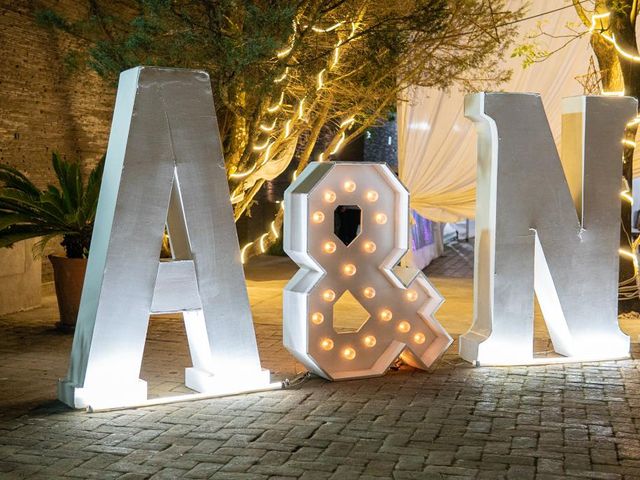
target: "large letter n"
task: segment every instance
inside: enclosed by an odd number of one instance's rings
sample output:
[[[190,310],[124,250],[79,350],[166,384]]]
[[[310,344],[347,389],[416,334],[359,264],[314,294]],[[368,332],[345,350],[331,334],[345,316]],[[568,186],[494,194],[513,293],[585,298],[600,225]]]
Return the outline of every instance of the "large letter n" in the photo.
[[[620,331],[617,320],[618,260],[622,163],[622,140],[626,123],[636,115],[636,99],[624,97],[576,97],[565,99],[563,105],[562,164],[558,154],[539,95],[499,93],[491,94],[480,93],[466,97],[465,114],[475,122],[478,132],[478,164],[474,298],[475,318],[471,330],[460,339],[460,355],[467,360],[481,364],[525,364],[554,361],[548,358],[535,358],[533,352],[533,294],[535,290],[555,351],[562,356],[555,361],[598,360],[626,357],[629,353],[629,338]]]

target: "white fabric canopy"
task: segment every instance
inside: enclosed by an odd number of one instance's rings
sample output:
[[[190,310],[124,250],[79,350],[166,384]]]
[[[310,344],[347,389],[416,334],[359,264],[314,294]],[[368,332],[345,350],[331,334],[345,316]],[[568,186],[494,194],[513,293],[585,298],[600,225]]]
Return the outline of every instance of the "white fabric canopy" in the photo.
[[[476,133],[472,123],[464,117],[463,106],[464,94],[456,89],[448,93],[432,89],[413,87],[409,94],[410,102],[398,102],[398,140],[399,176],[411,192],[411,207],[424,217],[438,222],[453,222],[475,216],[476,143]],[[541,94],[551,128],[557,143],[560,138],[561,112],[561,99],[568,96],[583,94],[583,87],[574,77],[586,74],[592,52],[587,34],[544,61],[526,69],[522,69],[522,59],[505,57],[505,65],[513,70],[512,80],[500,86],[499,90],[511,92],[533,92]],[[570,5],[567,9],[519,23],[519,33],[521,37],[535,30],[538,22],[544,20],[543,28],[546,32],[558,35],[567,35],[566,23],[579,21],[572,5],[556,0],[535,0],[527,13],[527,17],[556,9],[563,5]],[[562,45],[567,39],[543,39],[544,45],[550,52]],[[522,0],[512,0],[512,6],[522,5]]]

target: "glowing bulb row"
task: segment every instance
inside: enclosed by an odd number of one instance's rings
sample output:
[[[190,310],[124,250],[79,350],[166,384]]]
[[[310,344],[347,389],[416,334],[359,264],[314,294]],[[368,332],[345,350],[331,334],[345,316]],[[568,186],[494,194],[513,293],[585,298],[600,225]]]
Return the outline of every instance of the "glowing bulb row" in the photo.
[[[336,297],[335,291],[331,289],[328,289],[323,292],[322,296],[325,301],[330,302],[334,301]],[[418,298],[418,293],[413,290],[407,290],[405,294],[406,301],[415,302]],[[390,321],[393,317],[392,312],[388,309],[383,309],[380,313],[380,319],[384,321]],[[363,290],[363,295],[367,298],[371,299],[375,297],[376,293],[375,289],[372,287],[365,287]],[[320,324],[324,318],[320,312],[315,312],[312,317],[317,315],[318,320],[313,322],[317,324]],[[346,264],[343,268],[353,272],[355,275],[356,267],[352,264]],[[629,253],[627,252],[621,250],[621,253]]]
[[[347,347],[342,350],[342,356],[348,360],[353,360],[357,355],[356,350],[352,347]],[[333,340],[329,338],[325,338],[321,340],[320,346],[323,350],[330,351],[334,348],[335,344]],[[372,348],[377,344],[377,340],[375,336],[371,335],[367,335],[362,340],[365,347]],[[423,344],[426,340],[426,336],[422,333],[416,333],[411,340],[418,344]],[[401,332],[405,333],[409,331],[409,329],[403,330],[399,328]],[[408,325],[408,321],[403,323]],[[403,325],[402,321],[400,325]]]
[[[336,251],[337,247],[335,242],[332,241],[328,241],[323,244],[323,251],[328,254],[332,254]],[[368,253],[375,253],[377,246],[373,241],[366,241],[363,246],[364,251]]]
[[[324,200],[329,203],[334,203],[337,197],[336,193],[331,190],[327,190],[323,196]],[[374,190],[370,190],[366,192],[365,197],[368,201],[372,202],[376,202],[378,200],[379,196],[378,192]],[[354,192],[358,188],[354,181],[348,180],[343,185],[344,190],[350,193]]]
[[[325,219],[325,214],[321,211],[315,211],[311,217],[313,222],[318,224],[323,223]],[[375,222],[379,224],[386,224],[389,218],[383,213],[379,213],[374,216]]]

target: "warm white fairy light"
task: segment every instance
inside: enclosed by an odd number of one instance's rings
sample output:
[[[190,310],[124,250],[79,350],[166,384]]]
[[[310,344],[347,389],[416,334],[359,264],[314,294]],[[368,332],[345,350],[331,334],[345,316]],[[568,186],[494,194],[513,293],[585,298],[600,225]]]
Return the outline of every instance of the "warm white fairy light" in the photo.
[[[327,69],[322,69],[317,75],[317,85],[316,89],[319,90],[324,86],[324,74],[326,70]]]
[[[283,58],[287,56],[293,49],[293,45],[289,46],[284,49],[277,52],[276,55],[279,58]]]
[[[615,34],[611,33],[611,34],[606,33],[610,27],[605,27],[602,25],[604,19],[610,18],[611,14],[609,11],[604,13],[591,15],[591,25],[589,31],[593,33],[595,30],[603,38],[613,45],[617,52],[624,58],[633,62],[640,62],[640,56],[628,52],[621,47],[616,40]],[[597,21],[600,21],[601,27],[597,29]]]
[[[625,92],[624,90],[620,91],[606,91],[602,90],[601,93],[601,95],[606,96],[625,96]]]
[[[267,138],[264,142],[263,144],[255,145],[253,146],[253,150],[256,151],[261,151],[267,148],[269,145],[271,141],[271,138]]]
[[[276,125],[277,121],[277,119],[274,119],[271,125],[269,125],[261,124],[259,128],[263,131],[265,132],[269,132],[273,131]]]
[[[331,152],[331,155],[333,155],[337,153],[340,149],[342,144],[344,141],[346,137],[345,133],[343,131],[340,136],[340,138],[334,148]]]
[[[311,319],[314,324],[318,325],[322,324],[324,320],[324,316],[323,314],[319,312],[316,312],[312,314]]]
[[[345,22],[341,21],[329,27],[324,29],[319,27],[313,26],[312,25],[312,30],[317,33],[325,33],[330,32],[340,27],[340,26]]]
[[[277,52],[276,53],[276,57],[280,59],[286,57],[293,49],[295,42],[295,38],[297,31],[297,24],[294,19],[292,23],[293,32],[290,38],[288,46],[281,50]]]
[[[246,257],[245,257],[247,249],[252,245],[255,243],[253,241],[248,243],[241,249],[240,255],[241,263],[244,264],[246,260]]]
[[[279,83],[283,81],[287,78],[289,70],[289,67],[286,67],[282,75],[274,79],[274,83]]]
[[[330,68],[332,69],[338,64],[339,60],[340,52],[340,47],[341,43],[339,40],[334,49],[332,62],[331,63]]]
[[[244,178],[250,175],[257,168],[257,164],[254,164],[251,168],[243,172],[236,172],[229,175],[230,178],[235,179],[239,179]]]
[[[343,187],[345,191],[351,193],[355,191],[357,187],[356,183],[355,182],[351,180],[348,180],[344,182]]]
[[[626,127],[632,127],[636,125],[640,124],[640,116],[638,116],[634,118],[634,119],[627,123]]]
[[[275,105],[269,107],[267,110],[270,113],[274,113],[278,111],[281,107],[283,103],[284,99],[284,89],[281,93],[279,100]]]
[[[355,122],[355,117],[352,116],[340,123],[339,127],[342,128],[344,128],[350,125]]]
[[[260,252],[263,253],[265,252],[265,244],[264,242],[267,236],[268,236],[268,232],[266,233],[265,233],[259,237],[259,244]]]
[[[627,250],[620,248],[619,250],[619,254],[628,258],[632,260],[636,274],[638,270],[638,260],[636,255],[635,252],[631,252]]]
[[[271,222],[270,227],[272,233],[276,239],[279,238],[279,235],[277,230],[275,226],[275,220]]]

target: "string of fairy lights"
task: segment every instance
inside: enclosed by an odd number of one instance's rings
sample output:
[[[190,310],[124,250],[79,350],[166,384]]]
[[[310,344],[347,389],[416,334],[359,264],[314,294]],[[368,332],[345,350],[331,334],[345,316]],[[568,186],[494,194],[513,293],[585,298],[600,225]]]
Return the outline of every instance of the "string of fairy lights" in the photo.
[[[275,84],[283,84],[278,102],[266,108],[266,113],[276,115],[270,122],[260,124],[259,130],[267,135],[260,143],[254,143],[252,150],[260,153],[256,161],[249,167],[241,171],[235,171],[229,174],[229,179],[240,180],[248,177],[268,163],[271,159],[271,149],[276,141],[285,141],[291,134],[295,123],[304,119],[306,96],[297,99],[291,104],[285,104],[286,81],[290,74],[290,67],[286,66],[281,75],[273,80]],[[614,33],[608,34],[609,26],[603,22],[611,17],[610,11],[592,15],[589,31],[598,34],[612,45],[621,57],[633,62],[640,63],[640,56],[627,51],[618,44]],[[640,244],[640,237],[631,243],[630,250],[619,248],[619,254],[632,260],[634,268],[634,277],[620,283],[620,294],[623,299],[637,297],[640,286],[638,280],[640,267],[636,252]],[[326,84],[328,74],[339,65],[341,47],[353,38],[357,30],[357,24],[352,21],[349,35],[343,40],[339,38],[334,48],[327,65],[316,74],[316,91],[322,90]],[[241,263],[245,263],[248,250],[257,243],[260,253],[266,252],[266,241],[270,235],[275,239],[280,238],[274,219],[267,230],[254,240],[247,243],[240,250]],[[346,138],[346,131],[356,119],[352,116],[346,119],[339,125],[338,140],[330,151],[321,152],[316,160],[323,162],[329,156],[339,152]],[[297,22],[293,21],[293,30],[287,45],[276,53],[275,57],[279,60],[285,59],[293,51],[298,30]],[[325,28],[312,26],[311,30],[316,33],[327,33],[335,31],[346,23],[343,20]],[[624,185],[620,193],[620,198],[634,205],[629,184],[624,178]],[[292,108],[292,114],[284,123],[279,133],[275,134],[279,119],[278,114]],[[236,203],[243,198],[242,184],[238,184],[231,196],[232,203]],[[626,92],[622,91],[602,91],[603,95],[622,96]],[[635,148],[637,144],[632,140],[623,138],[622,142],[626,147]],[[628,127],[637,126],[640,122],[640,114],[626,125]],[[279,208],[284,209],[282,201]],[[293,181],[297,177],[294,171]]]
[[[286,66],[281,75],[274,79],[274,84],[282,84],[278,102],[266,108],[267,114],[276,116],[271,121],[260,124],[259,129],[265,136],[252,145],[252,150],[260,153],[256,161],[249,167],[241,171],[235,171],[229,174],[229,178],[235,180],[243,180],[266,165],[271,159],[271,149],[276,142],[286,140],[292,133],[296,123],[305,119],[305,105],[308,97],[297,98],[293,95],[294,101],[289,104],[285,103],[286,80],[290,77],[290,67]],[[358,25],[352,21],[349,33],[344,39],[339,36],[330,56],[326,66],[315,74],[315,91],[319,92],[326,87],[329,74],[338,67],[342,46],[353,39],[357,31]],[[261,253],[265,253],[267,247],[266,240],[271,236],[275,239],[279,239],[279,233],[274,219],[267,230],[254,240],[247,243],[240,249],[240,257],[242,264],[246,262],[247,254],[250,248],[256,246]],[[325,161],[326,157],[338,153],[343,145],[346,138],[346,131],[355,121],[355,116],[350,116],[339,124],[336,136],[338,140],[332,148],[332,141],[328,148],[318,156],[318,161]],[[275,58],[282,61],[293,51],[298,30],[297,23],[293,21],[293,32],[287,44],[283,49],[276,52]],[[316,33],[327,33],[336,31],[347,22],[341,21],[325,28],[312,26],[311,30]],[[243,198],[243,185],[240,183],[231,195],[231,202],[236,203]],[[288,110],[292,110],[292,115],[288,117],[278,132],[277,127],[283,120],[277,116]],[[280,208],[284,210],[284,204],[280,201]],[[296,178],[296,172],[292,180]]]
[[[634,268],[634,276],[628,279],[621,281],[619,285],[619,296],[621,300],[639,298],[640,287],[639,264],[637,256],[637,251],[640,244],[640,236],[634,240],[630,241],[630,251],[623,248],[619,248],[619,255],[630,260]],[[622,47],[617,41],[614,32],[609,33],[610,25],[605,25],[605,20],[609,20],[611,16],[611,12],[602,12],[604,13],[593,14],[591,18],[591,24],[589,28],[590,33],[596,33],[613,46],[617,53],[623,58],[631,62],[640,63],[640,56],[629,52]],[[633,206],[633,198],[631,194],[631,189],[626,178],[623,178],[623,187],[620,193],[620,198]],[[626,138],[621,141],[624,146],[632,149],[636,149],[636,142]],[[640,123],[640,116],[637,116],[627,124],[627,128],[637,127]],[[601,92],[605,95],[614,95],[623,96],[626,92],[622,90],[623,91]],[[626,161],[623,154],[623,162],[627,162]]]

